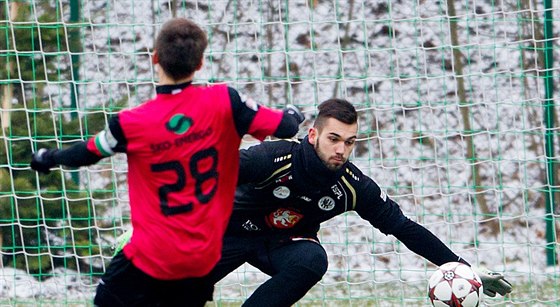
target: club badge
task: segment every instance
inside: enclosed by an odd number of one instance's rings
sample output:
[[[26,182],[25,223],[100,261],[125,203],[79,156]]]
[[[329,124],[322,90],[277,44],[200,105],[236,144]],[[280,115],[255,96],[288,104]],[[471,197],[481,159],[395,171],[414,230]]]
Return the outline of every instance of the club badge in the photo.
[[[335,207],[335,203],[334,199],[328,196],[323,196],[318,202],[318,204],[319,208],[325,211],[329,211],[333,209]]]
[[[273,191],[273,195],[278,198],[281,199],[286,199],[290,194],[290,190],[288,187],[284,186],[277,186]]]
[[[268,218],[268,222],[272,227],[281,229],[285,229],[294,227],[303,217],[303,215],[299,213],[292,210],[283,208],[280,208],[275,211],[269,214]]]

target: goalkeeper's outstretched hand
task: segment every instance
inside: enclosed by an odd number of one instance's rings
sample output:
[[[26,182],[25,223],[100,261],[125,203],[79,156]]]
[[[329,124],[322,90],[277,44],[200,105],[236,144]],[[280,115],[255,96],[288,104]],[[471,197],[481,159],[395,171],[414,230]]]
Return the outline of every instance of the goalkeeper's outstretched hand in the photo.
[[[32,154],[32,159],[30,163],[30,167],[34,170],[41,173],[47,174],[50,172],[50,168],[56,166],[53,156],[57,149],[49,149],[41,148],[36,152]]]
[[[484,294],[491,297],[495,297],[497,293],[503,296],[507,294],[512,292],[512,285],[504,277],[501,273],[491,271],[487,269],[483,268],[477,268],[473,267],[473,269],[477,274],[480,278],[483,284]]]

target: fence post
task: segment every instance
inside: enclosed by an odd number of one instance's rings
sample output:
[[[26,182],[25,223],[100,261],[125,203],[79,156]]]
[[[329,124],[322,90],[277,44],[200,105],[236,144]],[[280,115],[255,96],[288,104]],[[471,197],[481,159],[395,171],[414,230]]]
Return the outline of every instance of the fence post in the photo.
[[[545,202],[546,210],[545,218],[546,226],[546,238],[547,242],[546,247],[547,265],[552,266],[556,265],[555,241],[555,223],[554,219],[555,203],[555,173],[556,165],[554,153],[554,131],[555,123],[553,94],[554,92],[553,67],[553,30],[552,4],[551,0],[545,0],[544,23],[544,85],[545,91],[544,110],[543,114],[545,126],[545,150],[547,174],[547,181],[544,189],[546,204]]]

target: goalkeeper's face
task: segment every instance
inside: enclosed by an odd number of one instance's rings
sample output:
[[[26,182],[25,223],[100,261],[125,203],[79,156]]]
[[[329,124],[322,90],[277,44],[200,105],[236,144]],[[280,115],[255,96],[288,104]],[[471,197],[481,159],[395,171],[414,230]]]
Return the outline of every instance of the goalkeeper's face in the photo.
[[[353,124],[346,124],[333,118],[328,118],[322,127],[312,127],[309,131],[309,141],[314,147],[319,157],[325,166],[332,170],[338,170],[348,159],[351,153],[354,148],[357,135],[357,123]]]

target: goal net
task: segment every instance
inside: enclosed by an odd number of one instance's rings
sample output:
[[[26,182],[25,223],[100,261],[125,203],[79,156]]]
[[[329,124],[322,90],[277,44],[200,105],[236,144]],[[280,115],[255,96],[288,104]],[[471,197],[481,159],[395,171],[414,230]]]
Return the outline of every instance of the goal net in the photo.
[[[290,103],[302,108],[308,119],[299,133],[304,136],[320,102],[333,97],[350,100],[360,112],[359,140],[351,160],[374,179],[411,219],[425,226],[468,262],[502,272],[516,287],[508,297],[485,298],[488,305],[560,305],[558,253],[559,148],[558,107],[555,97],[560,68],[554,61],[560,54],[559,1],[392,1],[328,0],[272,1],[50,0],[4,0],[0,2],[0,140],[0,305],[91,305],[95,287],[109,263],[116,238],[130,227],[126,157],[120,154],[85,169],[58,168],[41,177],[29,168],[31,153],[42,147],[63,148],[92,136],[106,125],[108,118],[124,108],[135,106],[154,96],[157,79],[150,61],[154,38],[162,23],[174,16],[190,18],[203,27],[209,38],[203,69],[194,76],[197,84],[225,82],[265,105],[281,108]],[[298,303],[302,306],[384,306],[429,304],[426,287],[435,266],[413,253],[392,236],[385,236],[351,211],[322,224],[319,236],[329,256],[329,268],[323,279]],[[217,283],[212,304],[238,306],[269,277],[246,264]],[[246,140],[242,146],[251,146],[255,141]]]

